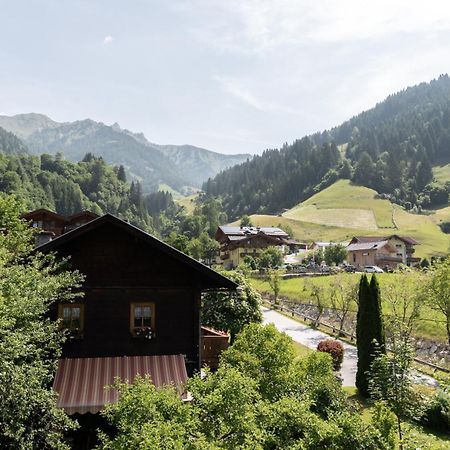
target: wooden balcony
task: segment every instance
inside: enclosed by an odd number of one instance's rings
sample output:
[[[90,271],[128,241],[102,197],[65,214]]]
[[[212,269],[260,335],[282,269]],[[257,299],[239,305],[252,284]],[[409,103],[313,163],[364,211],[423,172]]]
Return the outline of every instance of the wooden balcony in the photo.
[[[226,350],[229,345],[229,335],[226,333],[218,331],[202,326],[202,347],[201,351],[202,361],[202,366],[207,365],[212,370],[217,370],[219,362],[219,357],[222,351]]]

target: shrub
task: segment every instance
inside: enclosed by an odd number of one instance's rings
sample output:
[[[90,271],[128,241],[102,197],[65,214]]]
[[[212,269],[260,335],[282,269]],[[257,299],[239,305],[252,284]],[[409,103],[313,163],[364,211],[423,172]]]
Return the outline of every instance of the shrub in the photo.
[[[430,400],[426,406],[421,422],[426,426],[434,430],[450,433],[450,395],[444,392],[439,392],[432,398]]]
[[[329,353],[332,358],[334,370],[339,370],[342,364],[343,360],[344,352],[344,348],[341,342],[336,340],[329,339],[319,342],[317,347],[317,351],[322,352]]]

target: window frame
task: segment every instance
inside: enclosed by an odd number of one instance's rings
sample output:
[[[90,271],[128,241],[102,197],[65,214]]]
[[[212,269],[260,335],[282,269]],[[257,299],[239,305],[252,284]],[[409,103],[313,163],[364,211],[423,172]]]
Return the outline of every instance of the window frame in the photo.
[[[137,338],[136,328],[143,328],[134,326],[135,314],[135,307],[146,307],[150,306],[151,310],[151,316],[150,318],[151,322],[150,326],[153,337],[155,333],[155,302],[145,301],[134,301],[130,303],[130,332],[133,337]]]
[[[83,338],[84,332],[84,303],[58,303],[58,318],[61,322],[60,323],[60,328],[67,331],[75,337]],[[64,308],[68,307],[71,309],[80,308],[80,325],[78,333],[75,329],[64,327],[63,320],[64,322]]]

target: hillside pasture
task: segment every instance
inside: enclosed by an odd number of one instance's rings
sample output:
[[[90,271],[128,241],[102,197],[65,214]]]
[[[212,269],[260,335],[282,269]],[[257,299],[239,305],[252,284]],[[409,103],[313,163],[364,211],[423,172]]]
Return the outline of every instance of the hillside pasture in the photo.
[[[378,228],[374,212],[372,210],[364,209],[339,209],[331,208],[329,209],[319,208],[315,205],[308,205],[306,206],[299,206],[283,214],[284,217],[296,219],[297,218],[305,222],[320,224],[326,224],[330,226],[345,228],[351,228],[371,230],[377,230]]]
[[[393,234],[410,236],[420,243],[416,248],[416,257],[430,257],[434,255],[443,255],[447,253],[450,246],[450,236],[441,231],[439,224],[444,221],[450,221],[450,207],[440,209],[429,215],[409,213],[401,207],[383,199],[376,199],[374,190],[352,184],[347,180],[340,180],[329,187],[305,201],[287,211],[280,216],[270,215],[251,215],[251,221],[256,226],[289,227],[293,233],[293,237],[302,242],[310,243],[315,241],[336,242],[342,242],[349,241],[353,236],[362,235],[383,236]],[[236,221],[232,225],[238,225],[240,221]]]
[[[375,218],[377,228],[385,228],[394,229],[395,226],[392,220],[393,206],[389,200],[379,199],[375,198],[377,192],[372,189],[352,184],[349,180],[338,180],[337,182],[284,213],[283,216],[293,219],[302,220],[307,220],[302,218],[306,207],[313,206],[318,210],[339,210],[335,212],[344,217],[353,217],[355,222],[361,221],[362,224],[367,216],[362,215],[360,211],[370,211]],[[347,211],[348,209],[358,211],[358,213],[353,215]],[[370,221],[371,227],[362,226],[362,228],[372,229],[374,223]],[[358,228],[358,226],[354,226],[351,228]]]

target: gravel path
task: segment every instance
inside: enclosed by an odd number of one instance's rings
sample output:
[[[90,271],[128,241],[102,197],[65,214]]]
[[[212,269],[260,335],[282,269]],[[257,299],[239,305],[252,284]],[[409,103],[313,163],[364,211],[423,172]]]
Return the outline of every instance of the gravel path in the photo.
[[[319,341],[332,338],[327,334],[300,323],[281,314],[273,310],[263,307],[263,320],[265,324],[269,323],[273,323],[279,331],[285,332],[288,335],[295,341],[307,347],[315,350]],[[340,372],[343,382],[343,387],[354,387],[357,369],[357,350],[355,346],[342,342],[344,349],[344,360]],[[415,383],[424,384],[432,386],[438,386],[437,381],[431,377],[415,371],[412,374]]]

